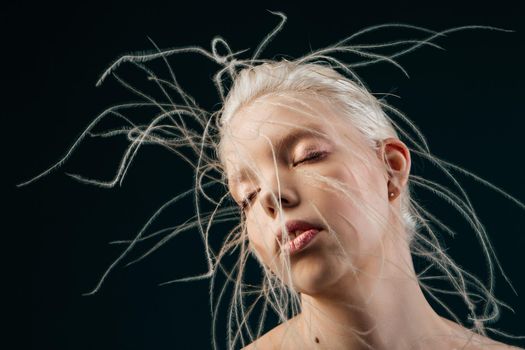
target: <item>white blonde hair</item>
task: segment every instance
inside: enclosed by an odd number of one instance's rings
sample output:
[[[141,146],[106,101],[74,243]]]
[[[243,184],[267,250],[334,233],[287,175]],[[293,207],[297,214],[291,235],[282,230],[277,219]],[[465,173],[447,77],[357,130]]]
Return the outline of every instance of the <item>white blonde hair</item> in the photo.
[[[392,137],[399,138],[391,120],[381,107],[381,102],[363,86],[347,78],[329,66],[312,63],[301,63],[285,60],[275,62],[265,63],[241,70],[236,77],[224,103],[220,123],[223,126],[229,123],[235,113],[245,106],[264,96],[277,94],[298,93],[309,93],[326,98],[337,104],[338,109],[365,138],[370,147],[377,147],[379,141]],[[401,213],[406,231],[410,234],[416,229],[416,221],[410,205],[410,196],[409,185],[403,189],[402,198]]]

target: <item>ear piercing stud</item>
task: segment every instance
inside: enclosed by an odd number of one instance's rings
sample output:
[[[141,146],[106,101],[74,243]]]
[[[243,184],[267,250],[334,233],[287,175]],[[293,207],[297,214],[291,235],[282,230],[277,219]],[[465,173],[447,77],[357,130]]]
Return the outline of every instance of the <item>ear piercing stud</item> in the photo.
[[[390,198],[394,197],[395,193],[394,195],[394,192],[389,192],[389,197],[392,197]]]

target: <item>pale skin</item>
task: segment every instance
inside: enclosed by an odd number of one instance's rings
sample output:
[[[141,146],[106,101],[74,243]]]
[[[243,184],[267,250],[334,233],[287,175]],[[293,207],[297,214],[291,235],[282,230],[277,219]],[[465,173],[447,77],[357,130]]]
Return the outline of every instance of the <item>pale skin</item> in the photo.
[[[294,318],[275,327],[244,349],[507,349],[511,347],[472,333],[463,327],[438,315],[428,303],[417,281],[410,254],[409,241],[400,216],[401,198],[409,177],[411,162],[410,153],[406,145],[394,136],[381,141],[376,149],[371,148],[362,134],[322,99],[301,97],[301,105],[285,97],[262,97],[239,110],[229,122],[229,133],[225,137],[222,152],[232,196],[239,204],[251,194],[245,213],[250,246],[264,264],[301,294],[301,312]],[[277,254],[282,254],[275,233],[283,219],[308,220],[331,228],[321,231],[306,249],[290,258],[291,279],[283,273]],[[313,179],[307,173],[314,173],[342,184],[349,195],[342,195]],[[296,126],[307,126],[316,133],[301,133]],[[304,114],[304,102],[308,105],[313,118]],[[276,199],[280,195],[282,209],[280,213]],[[281,143],[289,135],[295,132],[297,136]]]

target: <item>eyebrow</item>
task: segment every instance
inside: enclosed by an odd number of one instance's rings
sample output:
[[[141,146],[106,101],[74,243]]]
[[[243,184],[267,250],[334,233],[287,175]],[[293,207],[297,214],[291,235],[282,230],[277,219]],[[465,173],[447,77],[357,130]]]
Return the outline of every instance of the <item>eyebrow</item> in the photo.
[[[306,137],[316,137],[324,139],[325,141],[329,141],[327,136],[323,129],[320,125],[316,124],[309,125],[305,125],[304,127],[297,127],[293,129],[275,143],[275,150],[279,151],[282,147],[293,148],[298,142]],[[229,183],[233,185],[241,183],[246,180],[245,171],[244,167],[237,171],[233,174],[232,179]]]

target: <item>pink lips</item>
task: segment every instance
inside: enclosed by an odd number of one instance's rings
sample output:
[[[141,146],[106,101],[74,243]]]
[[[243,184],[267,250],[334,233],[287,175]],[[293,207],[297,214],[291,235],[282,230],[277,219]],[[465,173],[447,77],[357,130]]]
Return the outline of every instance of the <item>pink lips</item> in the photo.
[[[308,245],[319,232],[319,230],[315,229],[310,229],[312,230],[305,231],[298,236],[293,240],[288,243],[288,250],[290,254],[292,254],[300,250],[301,250]]]
[[[297,231],[303,231],[296,236],[293,240],[289,241],[283,249],[291,255],[305,248],[315,237],[320,231],[321,227],[311,224],[305,221],[295,220],[291,220],[286,223],[286,229],[288,233],[293,233]],[[282,230],[278,230],[277,237],[280,243],[282,241]]]

